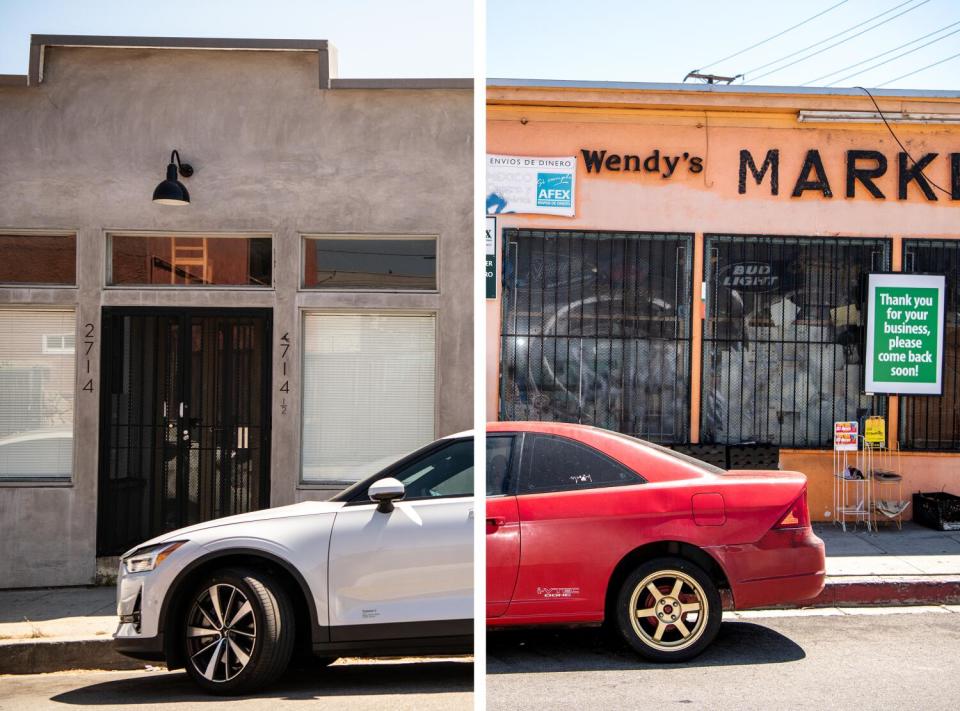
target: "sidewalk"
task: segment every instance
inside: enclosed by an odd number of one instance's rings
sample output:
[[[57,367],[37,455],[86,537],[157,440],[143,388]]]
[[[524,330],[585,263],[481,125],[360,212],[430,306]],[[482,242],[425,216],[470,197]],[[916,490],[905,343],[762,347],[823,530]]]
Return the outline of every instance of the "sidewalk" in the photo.
[[[825,541],[827,553],[827,587],[809,607],[844,607],[960,604],[960,532],[938,532],[905,522],[902,532],[893,527],[882,528],[878,533],[866,533],[863,529],[845,532],[831,524],[815,524],[815,532]],[[33,590],[0,590],[0,674],[45,672],[72,669],[134,669],[144,667],[145,663],[118,655],[112,649],[111,636],[116,627],[114,587],[82,587]]]

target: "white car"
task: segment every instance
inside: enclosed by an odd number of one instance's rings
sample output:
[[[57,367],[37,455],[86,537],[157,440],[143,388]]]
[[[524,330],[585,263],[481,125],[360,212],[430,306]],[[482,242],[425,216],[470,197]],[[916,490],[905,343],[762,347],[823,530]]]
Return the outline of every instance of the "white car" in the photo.
[[[473,621],[473,433],[464,433],[435,441],[325,502],[307,502],[209,521],[161,535],[122,555],[118,579],[118,628],[114,636],[117,651],[139,659],[164,660],[169,668],[183,668],[205,690],[226,694],[244,693],[270,682],[283,673],[294,653],[314,654],[330,662],[340,656],[383,656],[472,652]]]

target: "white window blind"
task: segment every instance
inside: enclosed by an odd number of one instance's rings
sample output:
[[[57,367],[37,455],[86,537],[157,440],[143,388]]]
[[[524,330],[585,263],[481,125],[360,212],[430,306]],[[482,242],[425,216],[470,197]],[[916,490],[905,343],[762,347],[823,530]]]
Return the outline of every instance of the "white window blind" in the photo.
[[[75,359],[73,345],[75,329],[75,315],[73,311],[55,311],[8,309],[0,311],[0,480],[48,478],[69,478],[72,472]],[[51,334],[56,334],[52,344]]]
[[[408,316],[360,314],[307,314],[304,323],[302,475],[306,482],[359,480],[435,438],[435,318],[431,316]]]

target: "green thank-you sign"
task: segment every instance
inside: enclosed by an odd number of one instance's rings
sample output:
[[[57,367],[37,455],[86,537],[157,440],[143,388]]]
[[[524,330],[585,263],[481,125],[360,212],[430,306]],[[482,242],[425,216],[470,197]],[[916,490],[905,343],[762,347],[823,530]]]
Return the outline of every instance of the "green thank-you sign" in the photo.
[[[865,391],[869,393],[885,393],[942,395],[942,387],[945,293],[945,279],[944,275],[870,274],[868,278],[867,331],[865,377]]]

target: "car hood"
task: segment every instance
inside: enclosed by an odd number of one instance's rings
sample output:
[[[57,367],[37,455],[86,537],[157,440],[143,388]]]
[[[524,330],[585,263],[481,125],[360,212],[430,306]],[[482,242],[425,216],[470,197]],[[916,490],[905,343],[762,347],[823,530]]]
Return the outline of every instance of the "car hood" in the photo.
[[[127,552],[121,557],[125,557],[137,549],[146,546],[186,537],[199,531],[238,524],[326,513],[334,513],[344,506],[344,502],[320,501],[305,501],[297,504],[255,511],[211,520],[165,533],[142,543]]]

